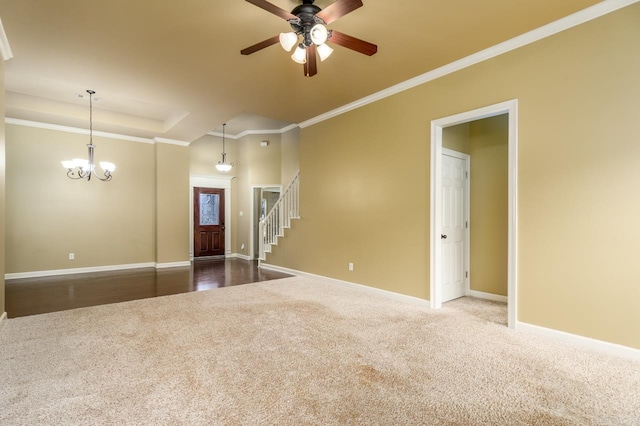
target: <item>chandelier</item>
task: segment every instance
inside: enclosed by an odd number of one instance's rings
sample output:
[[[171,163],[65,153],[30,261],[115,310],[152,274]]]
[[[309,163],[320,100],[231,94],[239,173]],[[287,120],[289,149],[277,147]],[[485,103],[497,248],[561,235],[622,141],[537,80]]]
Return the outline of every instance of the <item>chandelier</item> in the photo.
[[[228,163],[226,162],[225,141],[225,129],[226,123],[224,123],[223,126],[223,143],[222,160],[217,163],[215,167],[218,171],[223,172],[227,172],[231,170],[233,166],[233,163]]]
[[[95,146],[92,140],[93,129],[92,120],[92,96],[96,93],[92,90],[85,91],[89,94],[90,106],[90,129],[89,133],[90,139],[89,144],[87,144],[88,150],[88,159],[80,159],[66,160],[62,161],[62,165],[67,169],[67,176],[72,179],[85,179],[90,182],[92,176],[93,176],[102,181],[108,181],[112,179],[112,173],[115,169],[115,164],[108,162],[101,162],[99,163],[104,172],[104,177],[101,177],[96,173],[94,163],[94,154]]]

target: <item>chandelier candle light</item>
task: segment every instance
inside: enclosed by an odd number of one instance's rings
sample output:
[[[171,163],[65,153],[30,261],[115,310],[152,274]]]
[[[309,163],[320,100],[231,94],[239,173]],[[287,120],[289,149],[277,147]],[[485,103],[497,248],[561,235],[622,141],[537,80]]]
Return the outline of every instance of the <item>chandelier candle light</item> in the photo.
[[[101,162],[99,163],[104,172],[104,177],[101,177],[96,173],[94,163],[94,154],[95,146],[92,140],[93,129],[92,120],[92,96],[96,93],[92,90],[85,91],[89,94],[90,106],[90,128],[89,132],[90,138],[89,144],[87,144],[88,150],[88,160],[82,159],[65,160],[61,163],[67,170],[67,176],[72,179],[84,179],[90,181],[93,174],[98,179],[102,181],[108,181],[112,179],[112,173],[115,169],[115,164],[108,162]]]
[[[216,169],[221,172],[227,172],[231,170],[233,166],[233,163],[228,163],[226,162],[225,141],[225,129],[226,123],[224,123],[223,126],[223,143],[222,160],[217,163],[216,165]]]

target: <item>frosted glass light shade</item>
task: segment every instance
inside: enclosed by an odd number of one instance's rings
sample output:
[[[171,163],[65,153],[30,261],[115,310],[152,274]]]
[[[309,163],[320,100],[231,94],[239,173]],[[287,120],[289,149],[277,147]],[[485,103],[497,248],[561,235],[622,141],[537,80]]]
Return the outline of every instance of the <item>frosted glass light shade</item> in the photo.
[[[71,160],[65,160],[61,162],[64,168],[68,169],[72,169],[75,168],[75,162]]]
[[[108,172],[112,172],[114,171],[116,167],[115,164],[108,162],[99,162],[100,165],[103,170]]]
[[[296,33],[292,32],[287,32],[289,33],[280,33],[279,38],[280,43],[284,50],[289,51],[291,51],[296,44],[298,40],[298,36]]]
[[[320,57],[320,60],[323,61],[329,57],[333,52],[332,48],[326,44],[322,44],[317,47],[317,51]]]
[[[89,166],[89,161],[85,159],[73,159],[73,164],[74,162],[75,167],[85,170],[88,170]]]
[[[222,163],[220,162],[215,166],[217,170],[223,172],[227,172],[231,170],[232,169],[232,165],[227,163]]]
[[[327,41],[328,35],[328,31],[324,25],[320,24],[315,24],[317,25],[313,26],[310,32],[310,36],[313,43],[319,46],[319,45],[323,44]]]
[[[291,57],[293,61],[298,63],[301,64],[305,64],[306,62],[306,49],[301,43],[296,49]]]

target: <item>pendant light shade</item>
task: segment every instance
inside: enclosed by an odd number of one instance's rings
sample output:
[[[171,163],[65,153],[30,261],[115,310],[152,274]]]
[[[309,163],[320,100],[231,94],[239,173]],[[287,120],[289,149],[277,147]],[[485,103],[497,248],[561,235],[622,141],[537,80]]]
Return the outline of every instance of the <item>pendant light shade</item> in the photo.
[[[321,61],[323,61],[329,57],[333,52],[332,48],[326,44],[322,44],[318,46],[317,47],[317,51]]]
[[[300,64],[305,64],[306,62],[306,47],[302,44],[300,44],[296,49],[291,57],[292,57],[293,61],[294,61]]]
[[[310,34],[311,40],[314,44],[319,45],[324,44],[328,38],[328,30],[323,24],[317,24],[312,27]]]
[[[280,43],[284,50],[289,51],[291,51],[293,48],[297,43],[298,39],[298,35],[294,32],[289,32],[287,33],[282,33],[279,35],[279,39]]]

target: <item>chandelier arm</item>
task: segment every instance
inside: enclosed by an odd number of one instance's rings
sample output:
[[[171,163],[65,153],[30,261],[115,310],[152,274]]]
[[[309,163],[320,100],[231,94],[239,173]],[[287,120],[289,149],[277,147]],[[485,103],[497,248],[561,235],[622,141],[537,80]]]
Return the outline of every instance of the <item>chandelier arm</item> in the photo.
[[[67,176],[68,177],[74,180],[83,179],[84,177],[80,175],[80,173],[79,172],[77,176],[74,172],[73,169],[68,169]]]

